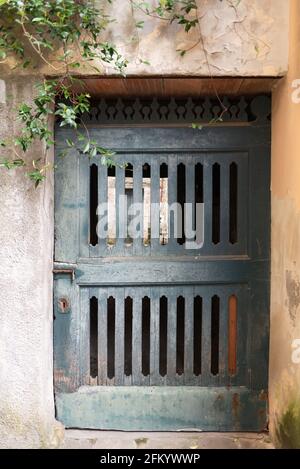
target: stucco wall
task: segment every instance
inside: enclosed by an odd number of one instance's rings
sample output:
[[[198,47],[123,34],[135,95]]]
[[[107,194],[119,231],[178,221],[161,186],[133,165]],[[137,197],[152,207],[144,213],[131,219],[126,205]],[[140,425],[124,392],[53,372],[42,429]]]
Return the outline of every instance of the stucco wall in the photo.
[[[203,43],[200,39],[198,27],[192,28],[188,35],[180,25],[148,16],[141,10],[132,8],[131,0],[113,0],[111,4],[102,0],[94,0],[99,7],[114,20],[103,34],[103,40],[115,43],[119,51],[128,61],[127,74],[133,76],[157,75],[178,76],[283,76],[287,70],[289,0],[197,0],[199,22]],[[54,63],[57,71],[40,62],[40,72],[49,75],[58,73],[62,68],[61,62]],[[105,75],[118,74],[111,66],[94,61],[93,65]],[[93,66],[84,66],[79,72],[88,75],[98,74]],[[191,49],[181,58],[178,50]],[[147,0],[147,4],[158,5],[158,0]],[[30,73],[29,69],[19,69],[18,74]],[[136,23],[144,21],[144,28],[137,28]],[[13,69],[13,60],[10,67],[4,66],[6,72]],[[58,51],[54,51],[51,60],[58,56]],[[146,60],[149,64],[141,63]],[[136,0],[136,4],[142,3]]]
[[[187,35],[181,27],[174,22],[170,28],[168,22],[147,17],[143,12],[137,9],[132,9],[129,0],[114,0],[107,10],[116,21],[110,28],[109,38],[118,45],[120,49],[129,60],[128,73],[133,74],[195,75],[206,76],[212,74],[218,76],[273,76],[282,75],[287,69],[287,50],[288,46],[287,33],[289,0],[243,0],[239,2],[235,0],[196,0],[199,7],[198,15],[203,41],[188,52],[183,58],[179,56],[177,49],[186,49],[192,47],[199,38],[199,29],[194,27]],[[134,24],[139,21],[145,21],[143,29],[137,29]],[[150,65],[139,64],[140,59],[149,61]],[[157,5],[157,0],[149,0],[148,4]],[[209,69],[203,48],[203,44],[207,54]],[[100,6],[103,1],[96,0]],[[128,40],[124,44],[124,36]]]
[[[53,233],[53,183],[51,175],[41,189],[35,190],[23,170],[6,171],[1,168],[0,173],[0,352],[0,447],[25,447],[54,445],[61,428],[54,421],[54,403],[52,385],[52,257]],[[33,94],[33,87],[35,80],[27,77],[26,81],[18,79],[0,81],[0,138],[8,138],[16,129],[15,107]],[[27,157],[36,159],[43,156],[45,150],[37,144]],[[6,153],[1,149],[1,160]],[[12,156],[10,151],[7,156]]]
[[[291,0],[289,73],[274,92],[273,99],[272,176],[272,283],[271,306],[270,390],[270,417],[271,431],[279,446],[291,446],[300,448],[300,363],[296,363],[300,358],[300,353],[296,353],[296,344],[295,340],[300,339],[300,156],[300,135],[299,131],[300,115],[300,80],[297,84],[294,80],[300,79],[300,0]]]

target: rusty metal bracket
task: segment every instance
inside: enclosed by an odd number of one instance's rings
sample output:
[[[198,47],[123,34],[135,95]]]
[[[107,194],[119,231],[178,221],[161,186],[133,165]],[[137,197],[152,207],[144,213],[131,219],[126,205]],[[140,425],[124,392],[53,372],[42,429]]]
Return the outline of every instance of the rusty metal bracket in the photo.
[[[54,268],[53,271],[54,274],[62,274],[71,275],[72,283],[75,279],[75,268]]]

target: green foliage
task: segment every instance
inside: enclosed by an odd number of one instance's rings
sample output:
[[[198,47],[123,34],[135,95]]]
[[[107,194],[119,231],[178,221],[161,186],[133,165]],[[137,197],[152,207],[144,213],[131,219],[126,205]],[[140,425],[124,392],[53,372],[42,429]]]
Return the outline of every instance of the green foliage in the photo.
[[[49,130],[48,123],[49,116],[54,114],[60,121],[61,126],[70,126],[76,130],[80,127],[82,114],[90,111],[90,94],[82,92],[74,92],[73,87],[76,80],[72,74],[84,64],[91,64],[96,59],[111,65],[123,75],[127,62],[113,44],[102,40],[102,34],[111,20],[101,11],[96,8],[92,0],[0,0],[0,62],[4,62],[11,56],[15,56],[18,66],[35,68],[40,60],[55,71],[60,78],[45,80],[36,87],[36,95],[32,103],[22,103],[19,107],[17,113],[22,125],[22,131],[9,142],[0,142],[2,149],[12,146],[16,157],[10,160],[6,159],[0,162],[0,166],[9,169],[27,165],[22,154],[27,152],[35,140],[41,140],[48,149],[54,142],[54,133]],[[102,164],[113,165],[113,153],[91,141],[87,130],[78,140],[82,153],[91,158],[100,156]],[[49,167],[41,162],[33,161],[27,175],[37,186],[44,180],[46,171]],[[66,140],[66,153],[75,143]],[[54,61],[50,58],[53,51],[58,51]]]
[[[74,72],[87,65],[95,69],[94,60],[110,65],[121,74],[125,73],[127,62],[114,45],[102,39],[103,34],[112,20],[101,10],[97,9],[93,0],[0,0],[0,63],[4,63],[13,56],[18,67],[31,67],[33,72],[42,61],[59,78],[45,79],[36,88],[36,94],[33,102],[20,104],[17,114],[23,129],[9,141],[0,141],[0,147],[4,149],[13,149],[14,158],[0,161],[0,166],[9,169],[28,165],[25,161],[24,155],[36,140],[43,142],[46,149],[54,144],[54,135],[48,126],[49,116],[54,115],[60,120],[60,126],[71,126],[77,134],[78,150],[90,158],[100,157],[102,163],[110,166],[114,164],[113,152],[99,146],[96,142],[91,140],[88,131],[82,120],[82,115],[90,110],[90,94],[83,92],[75,92],[80,81],[74,77]],[[158,0],[155,4],[137,0],[128,0],[133,7],[143,11],[146,15],[180,25],[188,32],[199,25],[197,4],[195,0]],[[28,177],[38,186],[46,177],[45,173],[50,166],[41,161],[32,161],[27,172]],[[66,148],[61,154],[65,156],[76,143],[66,139]],[[144,21],[135,22],[136,29],[143,28]],[[195,45],[188,49],[179,51],[181,57]],[[147,60],[140,59],[140,63],[149,64]],[[103,0],[110,4],[112,0]],[[194,128],[199,128],[196,123]],[[200,38],[195,44],[199,44]]]
[[[198,13],[198,5],[196,0],[157,0],[156,6],[146,1],[134,0],[130,0],[132,6],[136,9],[143,11],[145,15],[167,21],[171,24],[175,22],[182,27],[187,34],[191,29],[197,28],[198,32],[198,37],[193,45],[185,49],[178,49],[179,54],[183,57],[186,53],[202,42]],[[241,0],[237,0],[236,8]],[[140,27],[137,23],[135,27]],[[224,0],[218,0],[221,2]],[[226,0],[229,2],[232,0]]]
[[[1,162],[0,163],[0,167],[5,167],[6,169],[10,169],[22,166],[24,166],[24,161],[21,159],[17,159],[11,160],[5,159]]]
[[[184,31],[188,33],[193,29],[197,28],[197,37],[193,44],[186,48],[177,50],[181,57],[184,57],[187,53],[198,45],[201,44],[205,57],[207,66],[210,73],[210,65],[207,58],[207,53],[204,46],[204,42],[199,21],[198,5],[201,1],[191,0],[158,0],[154,6],[146,1],[130,0],[131,3],[134,8],[144,12],[145,15],[166,21],[171,24],[174,22],[183,27]],[[222,117],[227,110],[216,91],[215,95],[222,109],[220,115],[210,121],[207,125],[212,125],[219,122],[222,122]],[[201,130],[202,126],[197,123],[193,123],[192,128]],[[238,6],[241,0],[236,0],[235,9]],[[233,7],[232,1],[234,0],[227,0],[230,6]],[[140,63],[146,63],[142,59]],[[135,27],[139,27],[137,23]],[[218,0],[221,2],[224,0]],[[213,80],[212,75],[211,78]]]
[[[153,7],[148,2],[131,0],[131,2],[135,8],[142,10],[147,15],[151,16],[155,16],[158,18],[169,21],[170,23],[177,22],[178,24],[183,26],[186,32],[198,25],[197,8],[197,4],[195,0],[158,0],[157,6]]]

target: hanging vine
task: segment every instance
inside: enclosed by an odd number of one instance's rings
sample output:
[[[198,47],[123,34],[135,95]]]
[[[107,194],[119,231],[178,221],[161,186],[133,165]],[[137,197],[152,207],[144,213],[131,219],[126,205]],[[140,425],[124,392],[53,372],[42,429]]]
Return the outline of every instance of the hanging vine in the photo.
[[[36,93],[33,102],[21,104],[16,112],[22,124],[21,132],[8,141],[0,141],[0,147],[13,150],[14,157],[0,160],[0,166],[9,169],[25,166],[28,177],[38,186],[45,178],[47,170],[51,167],[44,158],[29,162],[25,155],[36,140],[44,141],[46,152],[54,143],[54,133],[48,127],[49,116],[54,115],[60,119],[60,125],[72,127],[76,131],[81,153],[91,158],[100,157],[103,164],[114,165],[113,152],[98,145],[96,141],[92,140],[82,119],[82,115],[90,110],[90,96],[84,89],[76,75],[87,66],[92,67],[101,74],[101,65],[108,65],[121,74],[125,76],[127,61],[114,45],[104,39],[106,29],[113,20],[103,10],[96,7],[94,0],[0,0],[0,64],[10,63],[13,59],[18,67],[36,69],[44,64],[56,77],[45,79],[36,86]],[[197,3],[195,0],[158,0],[154,7],[139,0],[128,0],[132,8],[141,10],[145,15],[182,26],[186,34],[192,29],[198,30],[198,38],[193,45],[186,49],[177,50],[182,57],[190,50],[201,43],[205,55],[207,65],[210,71],[209,63],[202,36]],[[65,153],[75,145],[74,141],[67,139]],[[226,111],[215,89],[216,95],[223,109],[222,114]],[[137,28],[143,28],[143,20],[135,24]],[[113,0],[103,0],[103,7]],[[76,93],[74,85],[82,91]],[[100,69],[95,67],[95,61],[100,65]]]
[[[181,57],[196,47],[200,44],[205,57],[205,61],[210,77],[215,96],[219,103],[222,110],[220,114],[209,123],[210,125],[222,120],[224,115],[228,109],[223,103],[219,95],[214,82],[207,51],[204,43],[198,5],[196,0],[159,0],[156,6],[154,7],[148,2],[137,0],[129,0],[134,9],[142,11],[146,16],[166,21],[170,24],[174,23],[174,22],[183,27],[185,32],[189,33],[192,29],[196,29],[197,33],[197,38],[189,47],[177,49]],[[236,4],[231,2],[235,0],[227,0],[230,6],[236,9],[241,0],[236,0]],[[137,28],[142,28],[145,22],[141,21],[135,24]],[[191,126],[198,129],[202,127],[200,124],[195,123]],[[224,0],[218,0],[221,2]]]
[[[88,132],[79,132],[78,128],[82,120],[82,114],[90,110],[90,95],[85,92],[74,92],[74,83],[78,81],[73,72],[88,64],[94,68],[93,62],[97,59],[102,63],[108,64],[123,75],[128,64],[113,44],[101,39],[110,19],[101,11],[96,8],[93,1],[87,0],[0,0],[0,60],[3,64],[12,56],[16,59],[18,67],[36,67],[38,63],[45,63],[58,77],[44,80],[36,86],[36,95],[32,104],[22,103],[17,110],[18,116],[23,125],[21,132],[10,141],[0,141],[1,148],[13,147],[14,158],[1,160],[1,166],[9,169],[26,165],[24,155],[29,149],[34,141],[38,139],[44,142],[47,150],[54,142],[54,136],[48,125],[49,116],[54,114],[60,118],[60,125],[74,128],[81,143],[81,151],[89,157],[100,155],[104,164],[113,164],[112,152],[99,146],[96,142],[90,139]],[[45,179],[49,165],[34,160],[27,173],[30,179],[34,181],[36,186]],[[74,141],[66,140],[66,145],[69,149],[74,145]]]

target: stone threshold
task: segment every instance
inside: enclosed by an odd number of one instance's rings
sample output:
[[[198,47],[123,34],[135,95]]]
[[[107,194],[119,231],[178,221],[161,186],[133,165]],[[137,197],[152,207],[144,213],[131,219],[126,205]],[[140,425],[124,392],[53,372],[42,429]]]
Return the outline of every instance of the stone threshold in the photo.
[[[65,431],[65,439],[60,449],[193,449],[197,450],[208,449],[275,449],[268,434],[269,433],[235,433],[201,432],[130,432],[87,430],[69,429]]]

